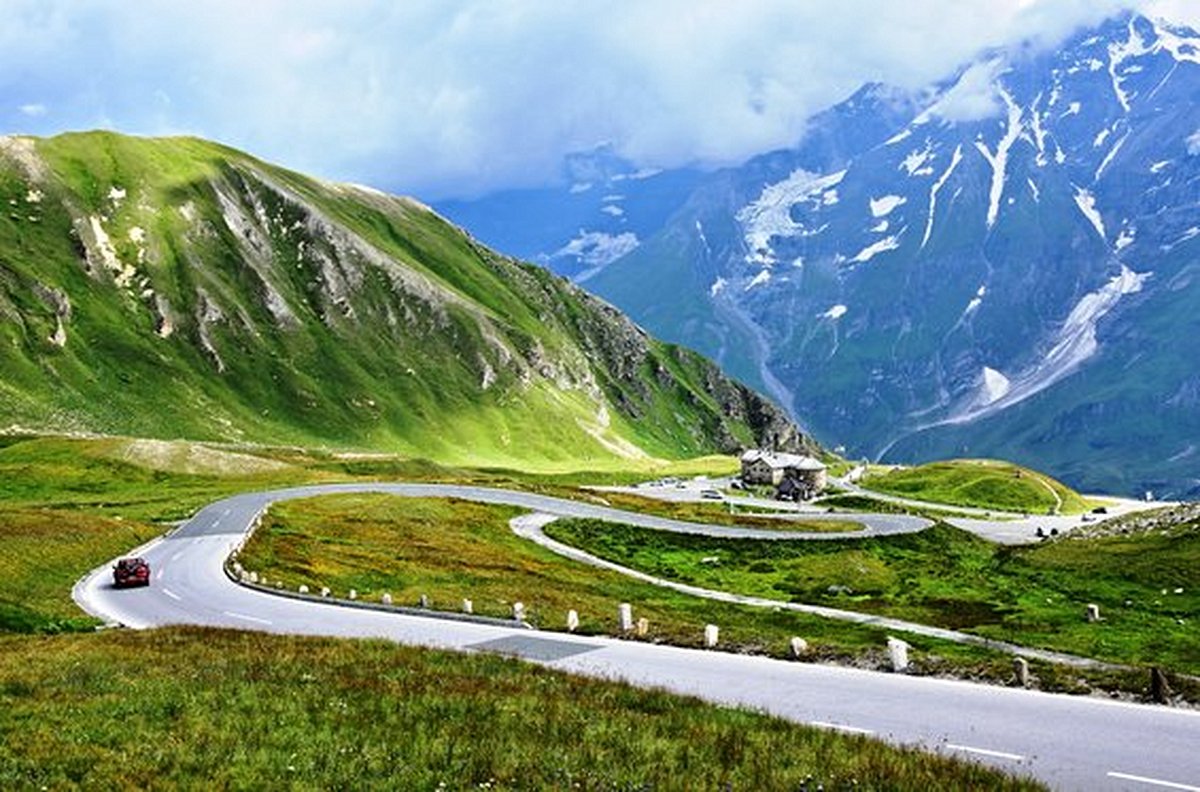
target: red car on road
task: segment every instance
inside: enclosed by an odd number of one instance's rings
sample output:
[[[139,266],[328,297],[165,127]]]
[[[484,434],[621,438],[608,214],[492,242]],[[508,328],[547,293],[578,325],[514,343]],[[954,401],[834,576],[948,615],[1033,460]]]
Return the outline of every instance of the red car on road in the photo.
[[[144,558],[121,558],[113,567],[114,586],[118,588],[140,586],[148,586],[150,582],[150,566]]]

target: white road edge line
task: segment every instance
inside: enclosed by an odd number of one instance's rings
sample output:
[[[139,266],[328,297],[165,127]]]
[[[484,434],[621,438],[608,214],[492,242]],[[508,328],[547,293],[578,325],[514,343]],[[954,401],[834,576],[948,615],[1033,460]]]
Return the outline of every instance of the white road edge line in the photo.
[[[1140,783],[1189,792],[1200,792],[1200,786],[1195,786],[1146,777],[1122,773],[1114,771],[1107,772],[1107,777],[1123,780],[1138,782]]]
[[[181,597],[169,589],[163,587],[162,592],[167,596],[175,600],[181,600]]]
[[[1014,761],[1022,761],[1026,758],[1022,755],[970,746],[958,744],[947,743],[945,747],[951,749],[990,757],[1008,759]]]
[[[268,620],[257,617],[229,611],[223,611],[223,614],[230,617],[266,625],[270,625],[273,623]]]
[[[807,725],[855,734],[871,735],[875,732],[869,729],[845,725],[819,721],[809,721]]]

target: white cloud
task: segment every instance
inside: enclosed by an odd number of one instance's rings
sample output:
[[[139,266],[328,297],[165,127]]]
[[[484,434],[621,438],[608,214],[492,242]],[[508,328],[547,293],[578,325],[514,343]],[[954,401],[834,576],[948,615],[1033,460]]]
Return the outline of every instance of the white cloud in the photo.
[[[949,122],[963,122],[976,121],[1000,115],[1005,109],[998,92],[996,79],[1006,68],[1002,58],[971,65],[955,83],[928,112]]]
[[[212,137],[302,170],[433,198],[549,181],[558,176],[564,154],[611,140],[618,153],[644,166],[729,163],[798,140],[806,118],[872,79],[917,89],[950,73],[982,48],[1033,36],[1048,45],[1080,24],[1096,22],[1122,0],[911,0],[901,4],[871,0],[751,0],[660,0],[616,5],[593,0],[559,4],[550,0],[347,0],[338,4],[317,0],[209,0],[203,3],[130,3],[119,0],[0,0],[0,93],[36,96],[55,111],[39,118],[15,112],[10,122],[42,134],[101,125],[141,134],[188,132]],[[977,113],[990,109],[985,97],[965,98],[956,112]],[[1146,5],[1186,13],[1193,1],[1143,0]]]
[[[44,104],[38,103],[30,103],[21,105],[18,109],[21,114],[28,117],[37,117],[44,116],[47,112],[47,108]]]

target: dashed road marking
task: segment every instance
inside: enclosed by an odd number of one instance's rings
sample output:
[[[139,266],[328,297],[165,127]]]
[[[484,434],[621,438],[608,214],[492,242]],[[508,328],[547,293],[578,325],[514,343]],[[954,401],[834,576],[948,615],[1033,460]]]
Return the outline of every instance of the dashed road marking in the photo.
[[[1171,789],[1180,790],[1185,790],[1185,792],[1200,792],[1200,786],[1196,786],[1147,777],[1123,773],[1114,771],[1110,771],[1106,775],[1111,778],[1134,782]]]
[[[810,721],[808,724],[816,727],[840,731],[853,734],[859,734],[868,735],[875,734],[873,730],[846,725],[819,721]]]
[[[234,618],[246,621],[267,625],[273,624],[268,620],[257,617],[230,611],[223,611],[224,615]]]
[[[182,553],[182,551],[178,551],[172,555],[170,559],[172,562],[176,561],[181,557]]]
[[[1022,755],[964,745],[947,743],[946,747],[950,749],[996,758],[1008,759],[1014,761],[1021,761],[1026,758]]]
[[[164,587],[162,591],[165,595],[177,601],[181,600],[181,597],[169,589]]]

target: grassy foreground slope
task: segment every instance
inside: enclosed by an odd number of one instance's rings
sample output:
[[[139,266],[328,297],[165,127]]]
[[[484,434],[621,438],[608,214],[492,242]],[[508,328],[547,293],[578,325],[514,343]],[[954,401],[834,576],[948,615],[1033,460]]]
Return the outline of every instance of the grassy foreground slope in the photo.
[[[797,448],[808,444],[779,410],[689,351],[652,340],[616,310],[544,270],[491,252],[416,201],[303,177],[223,146],[191,138],[139,139],[104,132],[47,138],[0,137],[0,343],[0,424],[133,435],[385,449],[452,463],[507,465],[546,470],[635,464],[652,457],[680,459],[778,439]]]
[[[110,632],[99,635],[0,640],[0,787],[12,789],[128,787],[159,788],[450,789],[797,789],[804,783],[829,790],[1042,789],[974,765],[671,695],[575,677],[494,656],[449,654],[368,641],[342,641],[190,629],[168,629],[144,633]]]
[[[1007,462],[995,460],[950,460],[894,470],[882,475],[870,475],[861,482],[865,488],[905,498],[949,505],[1038,514],[1057,513],[1071,514],[1084,511],[1090,506],[1077,492],[1045,474]]]

